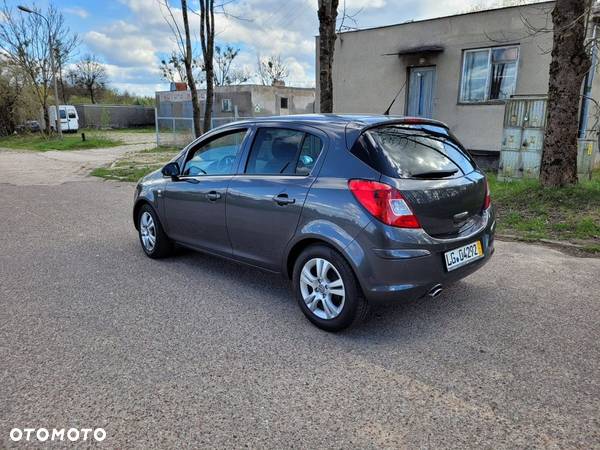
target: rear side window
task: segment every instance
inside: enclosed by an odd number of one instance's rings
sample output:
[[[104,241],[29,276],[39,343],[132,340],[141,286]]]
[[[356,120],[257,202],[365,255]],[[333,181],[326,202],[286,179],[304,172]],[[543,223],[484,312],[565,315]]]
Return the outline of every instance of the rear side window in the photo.
[[[246,167],[245,173],[252,174],[276,175],[281,174],[294,175],[308,175],[314,166],[322,148],[321,139],[313,135],[298,130],[269,128],[262,128],[258,131],[251,150]]]
[[[76,116],[75,112],[69,112],[68,116],[70,120],[71,119],[75,119],[76,117]]]
[[[365,131],[352,150],[355,155],[368,164],[385,175],[395,178],[443,178],[461,176],[475,170],[475,164],[460,145],[446,130],[422,126],[386,126]]]
[[[59,112],[60,114],[60,118],[62,119],[64,119],[68,116],[66,116],[66,111],[64,110],[60,110]]]

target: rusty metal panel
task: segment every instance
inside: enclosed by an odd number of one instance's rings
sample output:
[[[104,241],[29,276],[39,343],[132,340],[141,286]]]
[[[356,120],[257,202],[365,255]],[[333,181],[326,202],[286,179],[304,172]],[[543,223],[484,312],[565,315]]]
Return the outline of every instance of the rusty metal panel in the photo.
[[[577,172],[579,181],[587,180],[591,179],[591,176],[593,165],[594,156],[596,151],[597,141],[584,139],[579,139],[578,142],[577,168]]]
[[[546,107],[547,101],[544,99],[540,99],[538,100],[528,100],[527,102],[525,116],[523,120],[523,126],[526,128],[535,128],[544,129],[546,121]]]
[[[516,100],[512,99],[507,101],[505,107],[504,128],[515,127],[522,127],[525,115],[526,109],[526,100]]]
[[[519,170],[520,166],[520,150],[502,150],[500,158],[498,173],[499,180],[515,178],[520,178],[521,174]]]
[[[524,128],[522,135],[521,149],[524,151],[536,151],[541,153],[543,146],[544,130],[535,128]]]
[[[521,143],[522,129],[520,128],[507,128],[503,130],[503,139],[501,147],[501,150],[517,150],[521,147]]]
[[[523,178],[538,178],[540,170],[541,162],[541,155],[542,157],[541,151],[525,151],[521,152],[521,165],[520,169]]]

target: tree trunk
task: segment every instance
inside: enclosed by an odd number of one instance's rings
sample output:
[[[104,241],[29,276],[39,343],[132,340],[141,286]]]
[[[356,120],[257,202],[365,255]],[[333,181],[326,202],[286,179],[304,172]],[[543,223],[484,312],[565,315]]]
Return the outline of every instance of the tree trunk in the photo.
[[[206,97],[204,117],[204,122],[203,124],[205,132],[209,130],[211,125],[214,85],[214,30],[214,0],[200,0],[201,19],[200,28],[200,34],[206,77]]]
[[[192,47],[189,24],[188,17],[187,0],[181,0],[182,13],[183,17],[183,22],[185,34],[185,52],[184,63],[188,86],[191,92],[193,119],[193,125],[195,137],[199,137],[202,133],[201,122],[201,112],[198,97],[198,92],[192,69],[193,60]]]
[[[586,0],[557,0],[552,15],[554,33],[549,76],[547,120],[544,139],[544,145],[540,173],[541,184],[545,186],[564,186],[577,183],[577,156],[578,114],[582,84],[585,76],[591,65],[590,58],[585,48],[586,19]]]
[[[335,27],[337,16],[338,0],[318,0],[318,7],[319,29],[319,72],[320,112],[325,113],[333,113],[333,93],[332,70],[335,40],[337,36]]]
[[[45,99],[42,103],[44,121],[45,123],[45,130],[47,135],[51,135],[51,127],[50,118],[48,110],[48,105],[46,100]]]
[[[94,91],[93,87],[88,87],[89,91],[90,97],[92,104],[94,104],[96,103],[94,95]]]

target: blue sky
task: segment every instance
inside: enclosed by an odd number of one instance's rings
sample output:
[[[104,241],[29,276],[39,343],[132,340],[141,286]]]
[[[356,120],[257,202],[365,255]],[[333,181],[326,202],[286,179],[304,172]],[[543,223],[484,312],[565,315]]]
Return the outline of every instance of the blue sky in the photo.
[[[158,0],[53,0],[55,5],[62,11],[70,28],[79,34],[82,44],[78,56],[88,53],[96,54],[106,65],[111,85],[139,95],[153,95],[155,90],[165,89],[167,85],[161,78],[158,68],[160,58],[176,48],[171,32],[164,19]],[[225,7],[229,15],[218,14],[216,20],[217,41],[222,44],[231,43],[242,50],[236,62],[251,72],[255,69],[257,56],[280,55],[291,72],[287,84],[303,86],[314,86],[315,75],[314,71],[315,55],[314,36],[319,31],[316,12],[317,0],[233,0]],[[475,6],[488,7],[496,4],[497,0],[346,0],[346,7],[349,12],[361,11],[357,17],[359,27],[371,27],[464,12]],[[24,4],[30,6],[34,3],[29,0],[7,0],[9,5]],[[193,29],[197,32],[199,25],[199,17],[191,15]],[[50,0],[36,0],[35,5],[45,8]],[[172,0],[173,7],[181,3],[176,0]]]

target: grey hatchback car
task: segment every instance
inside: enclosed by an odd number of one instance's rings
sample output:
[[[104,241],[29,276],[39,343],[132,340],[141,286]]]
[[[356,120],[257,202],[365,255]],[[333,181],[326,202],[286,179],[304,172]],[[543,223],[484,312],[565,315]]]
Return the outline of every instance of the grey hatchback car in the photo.
[[[144,252],[153,259],[168,256],[176,244],[245,263],[290,277],[300,309],[313,324],[328,331],[338,331],[365,317],[369,302],[410,299],[428,295],[435,297],[448,285],[480,268],[493,253],[495,220],[486,178],[444,123],[420,118],[360,115],[299,115],[239,121],[211,130],[187,146],[167,165],[141,179],[135,191],[133,217]]]

